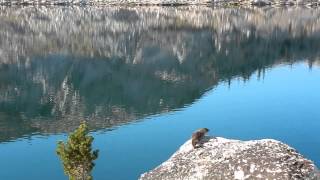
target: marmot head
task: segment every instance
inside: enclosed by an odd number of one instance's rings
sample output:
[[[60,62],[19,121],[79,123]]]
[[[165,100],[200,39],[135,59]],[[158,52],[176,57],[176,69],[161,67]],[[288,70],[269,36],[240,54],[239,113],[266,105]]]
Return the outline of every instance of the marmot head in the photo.
[[[202,128],[203,131],[208,132],[209,132],[209,129],[207,128]]]

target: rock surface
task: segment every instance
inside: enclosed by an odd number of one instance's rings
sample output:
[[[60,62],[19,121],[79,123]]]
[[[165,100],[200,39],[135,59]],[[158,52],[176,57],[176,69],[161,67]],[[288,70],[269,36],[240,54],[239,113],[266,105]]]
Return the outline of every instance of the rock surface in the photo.
[[[268,139],[248,141],[231,140],[229,139],[208,137],[203,140],[203,147],[195,149],[193,149],[190,140],[180,147],[180,149],[168,160],[149,172],[142,174],[140,178],[142,180],[166,180],[173,179],[177,180],[198,179],[276,179],[282,180],[291,179],[305,179],[316,180],[320,178],[318,171],[312,161],[306,159],[294,149],[276,140]]]
[[[273,5],[300,5],[315,6],[319,6],[320,2],[319,0],[0,0],[0,5],[189,5],[212,4],[241,4],[258,6]]]

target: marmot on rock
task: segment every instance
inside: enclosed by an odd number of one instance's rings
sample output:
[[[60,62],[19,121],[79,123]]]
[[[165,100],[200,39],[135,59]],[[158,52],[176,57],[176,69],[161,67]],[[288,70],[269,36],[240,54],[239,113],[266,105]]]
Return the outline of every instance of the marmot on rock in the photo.
[[[191,139],[193,148],[196,148],[200,146],[197,146],[197,145],[209,130],[210,129],[205,128],[201,128],[201,129],[196,130],[192,135]]]

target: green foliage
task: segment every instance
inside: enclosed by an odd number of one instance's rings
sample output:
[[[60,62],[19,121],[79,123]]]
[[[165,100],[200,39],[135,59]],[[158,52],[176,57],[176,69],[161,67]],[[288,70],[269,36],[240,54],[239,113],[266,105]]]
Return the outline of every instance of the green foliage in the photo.
[[[98,156],[98,150],[92,151],[92,143],[94,138],[88,135],[88,129],[86,124],[82,123],[73,133],[71,133],[66,144],[62,141],[58,142],[57,153],[62,161],[64,169],[66,175],[68,175],[70,180],[92,180],[91,172],[95,164],[93,162]]]

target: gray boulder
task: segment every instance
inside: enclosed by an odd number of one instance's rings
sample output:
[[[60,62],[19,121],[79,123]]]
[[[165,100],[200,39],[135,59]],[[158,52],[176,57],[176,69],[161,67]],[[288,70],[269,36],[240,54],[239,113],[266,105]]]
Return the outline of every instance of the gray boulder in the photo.
[[[211,179],[236,179],[240,180],[245,179],[275,179],[279,180],[296,179],[306,179],[315,180],[320,179],[320,177],[313,162],[305,158],[294,149],[285,144],[275,140],[269,139],[246,141],[233,140],[217,137],[206,137],[203,141],[203,146],[193,150],[190,139],[184,144],[183,144],[177,152],[173,154],[171,158],[149,172],[142,174],[140,178],[142,180],[172,180]]]

